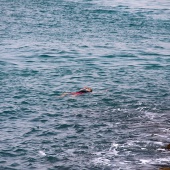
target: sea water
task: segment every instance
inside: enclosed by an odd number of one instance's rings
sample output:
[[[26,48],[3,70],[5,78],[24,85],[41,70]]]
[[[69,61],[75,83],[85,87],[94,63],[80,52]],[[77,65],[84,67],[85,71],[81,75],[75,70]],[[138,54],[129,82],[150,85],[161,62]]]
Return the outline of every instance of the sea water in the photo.
[[[0,122],[0,170],[122,170],[154,170],[170,166],[170,152],[161,148],[170,142],[170,0],[145,0],[141,1],[115,0],[38,0],[0,0]],[[68,96],[63,98],[59,97],[62,93],[76,91],[85,86],[93,88],[93,93],[76,97]]]

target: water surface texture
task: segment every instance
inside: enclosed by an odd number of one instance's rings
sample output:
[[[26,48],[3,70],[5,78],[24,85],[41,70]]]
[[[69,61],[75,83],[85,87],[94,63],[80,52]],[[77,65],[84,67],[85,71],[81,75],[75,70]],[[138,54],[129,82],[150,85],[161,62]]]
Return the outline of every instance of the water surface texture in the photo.
[[[134,170],[157,170],[161,168],[170,166],[170,152],[161,148],[170,142],[170,0],[145,0],[141,1],[115,0],[27,0],[0,0],[0,121],[0,170],[7,170],[123,170],[127,169]],[[77,97],[58,97],[64,92],[75,91],[87,85],[93,89],[93,93]]]

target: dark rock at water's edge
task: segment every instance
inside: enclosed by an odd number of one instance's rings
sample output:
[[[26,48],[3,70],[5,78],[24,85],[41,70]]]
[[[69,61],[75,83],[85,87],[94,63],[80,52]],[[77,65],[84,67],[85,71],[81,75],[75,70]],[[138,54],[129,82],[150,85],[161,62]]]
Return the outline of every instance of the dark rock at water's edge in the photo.
[[[161,148],[168,150],[170,150],[170,144],[167,145]]]
[[[170,170],[170,167],[163,167],[158,170]]]

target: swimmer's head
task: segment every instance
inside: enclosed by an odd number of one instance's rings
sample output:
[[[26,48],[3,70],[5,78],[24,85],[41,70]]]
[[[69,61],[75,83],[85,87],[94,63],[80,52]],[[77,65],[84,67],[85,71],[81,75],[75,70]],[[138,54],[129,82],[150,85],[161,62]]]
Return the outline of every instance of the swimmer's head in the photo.
[[[92,92],[92,89],[88,87],[84,87],[83,90],[86,90],[88,92]]]

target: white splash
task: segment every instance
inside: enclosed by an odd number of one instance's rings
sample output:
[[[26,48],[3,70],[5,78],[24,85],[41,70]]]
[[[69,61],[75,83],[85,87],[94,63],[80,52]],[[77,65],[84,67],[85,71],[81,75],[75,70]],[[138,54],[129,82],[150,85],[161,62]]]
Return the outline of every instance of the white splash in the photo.
[[[142,159],[140,160],[141,164],[146,164],[150,163],[151,160],[148,160]]]
[[[43,151],[39,151],[39,154],[42,156],[46,156],[46,153]]]
[[[96,158],[91,161],[95,164],[102,165],[110,166],[111,165],[110,160],[102,157],[98,157],[100,158]]]

